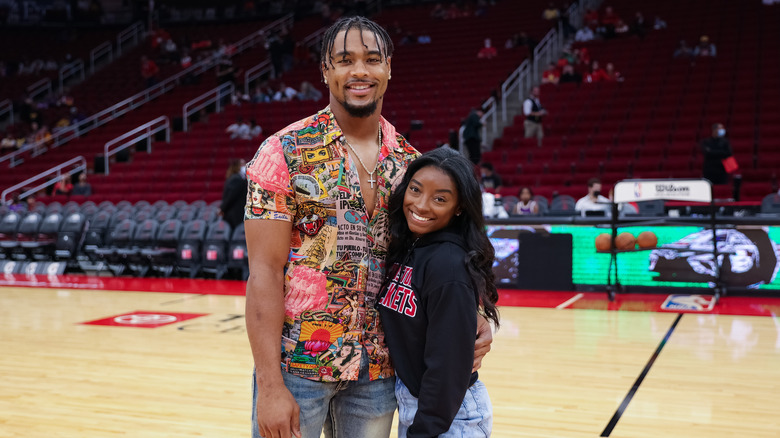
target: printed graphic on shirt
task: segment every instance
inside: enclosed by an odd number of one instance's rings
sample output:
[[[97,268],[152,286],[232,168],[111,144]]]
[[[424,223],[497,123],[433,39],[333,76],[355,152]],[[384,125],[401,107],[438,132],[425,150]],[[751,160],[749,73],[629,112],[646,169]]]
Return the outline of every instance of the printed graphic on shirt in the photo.
[[[401,269],[399,269],[379,304],[387,308],[410,317],[415,317],[417,312],[417,298],[411,286],[411,282],[413,270],[412,267],[405,266]]]
[[[247,166],[248,188],[246,219],[276,219],[292,221],[289,258],[285,267],[285,320],[282,333],[281,362],[286,371],[311,380],[332,381],[357,379],[362,354],[368,354],[370,379],[393,376],[393,370],[385,343],[383,329],[375,306],[383,273],[383,261],[387,246],[387,197],[399,182],[407,164],[419,154],[382,118],[381,127],[385,135],[380,150],[377,174],[378,194],[373,217],[369,217],[364,202],[355,163],[349,159],[345,145],[339,140],[343,135],[331,112],[327,109],[314,116],[297,122],[266,140]]]

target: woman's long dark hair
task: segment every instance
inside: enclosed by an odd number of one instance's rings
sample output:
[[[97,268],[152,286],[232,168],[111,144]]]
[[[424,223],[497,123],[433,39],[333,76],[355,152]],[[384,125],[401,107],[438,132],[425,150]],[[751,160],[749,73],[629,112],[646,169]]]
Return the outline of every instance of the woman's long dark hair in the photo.
[[[498,327],[499,317],[496,305],[498,298],[492,267],[495,255],[493,247],[487,236],[482,209],[482,193],[475,175],[472,163],[455,150],[448,148],[437,148],[420,156],[409,165],[402,180],[389,198],[389,244],[385,267],[387,267],[385,284],[389,283],[395,274],[392,268],[395,263],[401,264],[415,241],[415,237],[409,229],[403,210],[403,203],[406,191],[412,177],[422,168],[433,167],[440,169],[450,176],[455,184],[458,192],[458,203],[462,214],[454,216],[448,227],[464,238],[467,254],[465,262],[467,269],[477,293],[481,312]]]

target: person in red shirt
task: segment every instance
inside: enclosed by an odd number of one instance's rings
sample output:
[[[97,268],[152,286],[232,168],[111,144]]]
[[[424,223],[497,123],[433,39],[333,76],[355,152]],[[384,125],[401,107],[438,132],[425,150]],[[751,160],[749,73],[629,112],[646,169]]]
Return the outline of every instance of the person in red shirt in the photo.
[[[622,82],[623,78],[620,72],[616,71],[612,63],[607,63],[604,73],[606,74],[604,80],[609,81]]]
[[[497,51],[495,47],[492,47],[491,39],[487,37],[484,41],[484,45],[478,53],[477,57],[480,59],[491,59],[497,56]]]
[[[599,62],[594,60],[591,65],[591,70],[585,77],[583,82],[592,83],[608,80],[607,72],[599,66]]]
[[[53,191],[55,195],[70,195],[73,189],[73,185],[71,181],[71,177],[69,173],[62,176],[61,180],[56,183],[54,187]]]
[[[622,22],[621,18],[614,11],[609,5],[605,9],[604,14],[601,18],[600,24],[602,29],[602,35],[606,38],[610,38],[614,37],[616,33],[616,29]]]
[[[141,56],[141,75],[145,82],[147,87],[151,87],[155,84],[157,80],[157,76],[159,72],[159,68],[154,61],[150,59],[146,56]]]
[[[541,79],[542,84],[558,84],[560,79],[560,72],[557,67],[555,63],[550,63],[547,70],[544,71],[542,75],[542,81]]]

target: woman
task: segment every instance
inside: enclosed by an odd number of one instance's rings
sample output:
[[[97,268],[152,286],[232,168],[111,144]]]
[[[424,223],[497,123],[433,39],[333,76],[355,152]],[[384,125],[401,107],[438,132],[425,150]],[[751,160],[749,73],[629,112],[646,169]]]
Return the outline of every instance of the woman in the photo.
[[[222,200],[220,206],[220,216],[234,229],[243,222],[244,214],[244,208],[247,196],[247,182],[245,173],[246,163],[243,159],[231,159],[226,174],[226,181],[223,190]]]
[[[539,207],[537,203],[533,198],[533,194],[532,190],[528,187],[522,187],[519,193],[519,202],[515,206],[514,215],[537,215],[539,212]]]
[[[389,201],[390,223],[390,242],[386,263],[388,267],[378,306],[396,373],[396,395],[399,405],[399,437],[490,437],[492,426],[492,409],[486,389],[472,368],[478,312],[498,325],[497,296],[492,269],[494,250],[485,233],[481,192],[470,161],[452,149],[436,148],[411,163],[403,179]]]

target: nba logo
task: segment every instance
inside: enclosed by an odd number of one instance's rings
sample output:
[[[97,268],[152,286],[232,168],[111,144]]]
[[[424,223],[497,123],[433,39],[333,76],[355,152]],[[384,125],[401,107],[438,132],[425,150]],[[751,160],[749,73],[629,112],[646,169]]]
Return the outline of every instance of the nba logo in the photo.
[[[711,311],[715,303],[714,297],[698,295],[669,295],[661,306],[662,310],[681,311],[691,311],[706,312]]]
[[[641,198],[642,191],[641,188],[641,184],[637,182],[635,183],[634,184],[634,194],[635,198]]]

